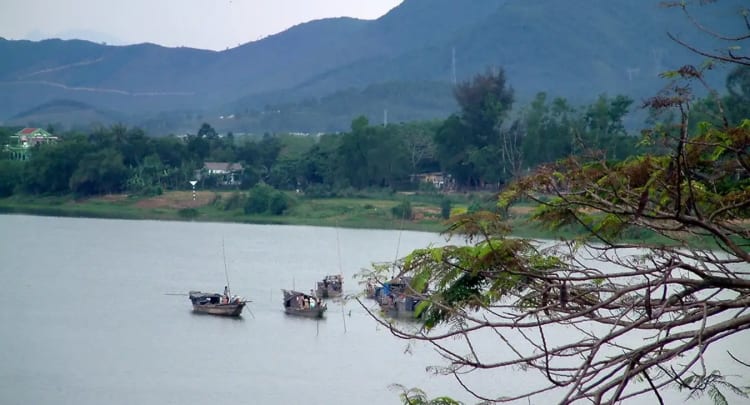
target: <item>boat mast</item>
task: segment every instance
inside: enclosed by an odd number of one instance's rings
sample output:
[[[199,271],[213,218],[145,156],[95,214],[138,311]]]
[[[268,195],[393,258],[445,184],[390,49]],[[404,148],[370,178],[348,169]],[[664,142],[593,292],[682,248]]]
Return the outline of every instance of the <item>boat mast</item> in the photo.
[[[228,290],[228,294],[226,295],[230,295],[231,291],[229,287],[230,283],[229,282],[228,272],[226,259],[224,243],[224,239],[222,236],[222,251],[225,274],[226,284]]]

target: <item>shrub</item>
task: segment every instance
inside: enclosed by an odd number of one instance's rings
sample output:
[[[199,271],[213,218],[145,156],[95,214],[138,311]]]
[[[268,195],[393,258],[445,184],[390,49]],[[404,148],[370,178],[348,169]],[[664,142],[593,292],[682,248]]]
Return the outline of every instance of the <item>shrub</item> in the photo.
[[[190,219],[198,217],[199,213],[196,209],[192,208],[183,208],[185,209],[181,209],[178,211],[178,215],[182,218]]]
[[[244,197],[241,193],[237,192],[233,192],[224,202],[223,200],[222,208],[226,211],[234,210],[238,209],[243,208],[245,202]]]
[[[446,219],[450,218],[451,210],[451,201],[447,198],[443,198],[441,201],[440,205],[441,209],[441,218]]]
[[[285,193],[277,191],[271,197],[269,207],[270,213],[273,215],[282,215],[289,207],[290,203],[289,199]]]
[[[408,219],[412,219],[413,215],[411,203],[406,199],[399,204],[391,208],[391,212],[394,217],[399,218]]]
[[[273,188],[263,184],[258,184],[251,189],[244,207],[245,214],[261,214],[267,212],[269,209]]]

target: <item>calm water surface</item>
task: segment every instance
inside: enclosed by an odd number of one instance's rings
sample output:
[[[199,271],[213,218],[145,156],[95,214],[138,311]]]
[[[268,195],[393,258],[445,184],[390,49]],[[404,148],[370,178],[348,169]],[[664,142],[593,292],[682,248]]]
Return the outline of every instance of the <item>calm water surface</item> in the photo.
[[[373,262],[389,261],[416,248],[447,243],[441,236],[429,233],[284,226],[56,218],[0,214],[0,278],[4,289],[0,297],[0,404],[193,404],[211,402],[238,404],[357,404],[361,403],[398,404],[398,393],[388,388],[393,383],[425,389],[431,396],[450,395],[474,403],[452,378],[430,375],[424,367],[441,363],[434,351],[420,343],[408,345],[377,325],[357,303],[330,303],[325,321],[287,317],[282,310],[281,288],[308,290],[326,273],[344,272],[346,293],[360,292],[352,276]],[[186,296],[172,295],[192,290],[221,291],[225,283],[224,257],[233,293],[253,299],[240,320],[193,314]],[[521,389],[538,377],[534,374],[509,371],[476,381],[477,385],[497,394],[505,386]],[[680,403],[686,394],[664,395]],[[531,403],[548,403],[546,398]]]
[[[235,404],[328,403],[398,403],[398,395],[387,387],[394,382],[443,391],[440,381],[424,371],[433,353],[427,347],[416,347],[405,355],[406,342],[395,339],[372,320],[356,303],[329,303],[328,318],[321,322],[284,315],[280,288],[310,289],[323,274],[344,271],[346,293],[356,293],[359,289],[352,276],[375,261],[389,261],[413,248],[446,243],[439,235],[428,233],[338,229],[310,227],[81,219],[0,215],[0,276],[4,292],[0,296],[0,404],[188,404],[210,401]],[[195,289],[221,292],[225,283],[222,239],[232,291],[253,300],[239,320],[193,314],[187,297],[167,295]]]

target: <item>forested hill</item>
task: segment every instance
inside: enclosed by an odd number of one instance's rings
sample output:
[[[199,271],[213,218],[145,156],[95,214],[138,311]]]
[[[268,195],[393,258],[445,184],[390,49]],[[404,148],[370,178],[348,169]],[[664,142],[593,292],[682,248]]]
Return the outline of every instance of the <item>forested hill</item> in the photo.
[[[56,100],[85,103],[129,118],[130,124],[147,124],[155,130],[172,132],[195,128],[195,121],[220,116],[245,117],[216,125],[228,129],[311,131],[347,128],[352,117],[365,113],[375,122],[386,112],[402,121],[446,116],[455,109],[450,90],[454,80],[463,80],[494,65],[503,67],[520,100],[527,100],[539,90],[585,103],[602,93],[625,94],[637,100],[653,94],[664,83],[657,74],[685,63],[701,63],[700,59],[666,37],[669,31],[699,46],[716,48],[707,35],[692,27],[678,8],[664,9],[658,0],[540,0],[532,2],[516,0],[407,0],[378,20],[368,21],[346,18],[320,20],[298,25],[281,33],[221,52],[152,45],[110,46],[83,41],[46,40],[37,42],[0,40],[0,120],[24,124],[40,119],[41,105]],[[699,8],[701,23],[724,29],[743,26],[736,13],[746,0],[726,0]],[[714,83],[721,84],[725,73],[717,72]],[[401,102],[404,88],[409,90],[408,103]],[[269,119],[268,113],[289,115]]]

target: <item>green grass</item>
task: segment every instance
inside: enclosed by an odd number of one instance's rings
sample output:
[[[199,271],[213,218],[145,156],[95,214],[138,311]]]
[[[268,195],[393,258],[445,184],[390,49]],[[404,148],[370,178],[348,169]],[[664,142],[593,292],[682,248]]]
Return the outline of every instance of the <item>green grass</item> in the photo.
[[[447,224],[440,216],[440,204],[442,196],[388,194],[380,193],[370,197],[362,196],[339,198],[307,198],[293,195],[293,202],[288,210],[280,216],[266,214],[246,215],[241,208],[226,210],[221,198],[215,198],[213,203],[193,208],[179,208],[161,207],[143,208],[138,205],[145,197],[123,197],[111,199],[100,198],[77,200],[70,196],[16,196],[0,199],[0,213],[18,213],[47,216],[162,220],[247,223],[264,224],[322,226],[367,229],[398,229],[437,232],[447,230]],[[585,232],[582,228],[569,226],[552,231],[528,220],[533,209],[532,205],[518,205],[509,221],[514,236],[527,238],[557,240],[578,238]],[[408,199],[419,219],[405,221],[392,215],[391,209],[404,201]],[[673,244],[675,242],[655,234],[639,234],[628,237],[628,242],[651,244]],[[452,208],[463,211],[479,197],[469,195],[452,195]],[[712,246],[710,241],[690,240],[692,246],[701,247]]]
[[[84,200],[77,200],[71,196],[16,196],[0,199],[0,213],[19,213],[49,216],[137,219],[174,220],[187,220],[213,222],[226,222],[323,226],[337,226],[353,228],[402,229],[438,232],[446,229],[438,215],[424,214],[422,219],[404,221],[391,215],[391,208],[408,198],[412,201],[413,196],[379,194],[373,198],[363,196],[340,198],[315,198],[295,197],[292,205],[283,215],[277,216],[268,214],[254,215],[246,215],[241,209],[225,210],[219,199],[214,203],[194,208],[171,208],[167,207],[145,208],[137,206],[139,202],[148,199],[144,197],[133,197],[114,199],[106,199],[96,198]],[[416,213],[431,210],[439,213],[440,198],[416,198],[412,205]]]

